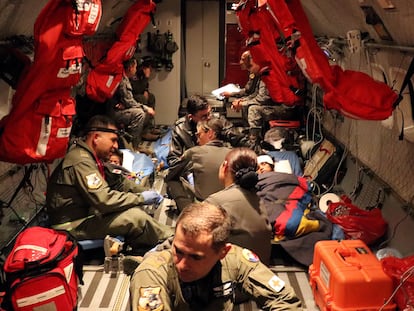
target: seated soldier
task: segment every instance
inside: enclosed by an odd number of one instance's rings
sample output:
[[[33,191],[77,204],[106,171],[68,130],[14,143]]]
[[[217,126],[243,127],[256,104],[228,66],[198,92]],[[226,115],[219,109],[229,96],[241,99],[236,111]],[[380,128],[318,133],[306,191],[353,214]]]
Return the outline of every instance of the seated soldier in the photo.
[[[146,133],[149,123],[150,116],[155,116],[155,110],[151,107],[136,101],[133,96],[131,84],[129,78],[136,74],[137,67],[137,63],[136,59],[132,58],[124,62],[124,71],[122,79],[114,97],[109,105],[108,110],[109,115],[115,120],[118,126],[122,125],[125,129],[132,137],[132,147],[137,150],[142,139],[152,140],[156,140],[159,136],[150,133]]]
[[[236,97],[238,98],[249,95],[254,92],[257,81],[259,78],[259,76],[249,70],[252,70],[251,62],[252,58],[249,49],[241,54],[241,57],[239,62],[242,70],[246,70],[249,72],[248,79],[248,80],[244,88],[242,88],[237,92],[224,92],[220,94],[226,98],[232,97]]]
[[[136,74],[129,78],[132,88],[133,95],[135,100],[154,109],[156,103],[154,94],[149,91],[149,79],[151,75],[152,70],[151,59],[143,58],[140,62]]]
[[[182,156],[178,165],[174,168],[175,174],[179,174],[186,179],[188,174],[192,175],[193,183],[191,188],[197,200],[204,200],[211,194],[224,188],[218,177],[219,168],[227,153],[231,150],[222,140],[222,134],[224,123],[221,119],[214,118],[204,121],[197,122],[197,131],[198,145],[187,149]],[[186,185],[189,182],[183,181]],[[174,174],[174,172],[169,172],[169,174]]]
[[[152,69],[152,57],[144,57],[139,63],[137,71],[135,75],[129,78],[132,88],[133,97],[136,101],[154,109],[155,109],[156,101],[154,94],[150,92],[149,87],[149,79],[151,75]],[[150,118],[149,123],[150,130],[146,131],[154,134],[160,134],[159,130],[154,128],[155,124],[155,120],[153,114],[148,117]]]
[[[226,156],[219,169],[219,179],[223,183],[224,189],[209,196],[205,201],[215,205],[223,207],[235,221],[234,228],[232,229],[229,241],[236,244],[250,249],[255,252],[263,263],[268,264],[270,260],[271,246],[270,241],[272,236],[270,224],[267,219],[267,214],[265,209],[261,207],[259,197],[257,196],[255,188],[258,180],[257,169],[257,156],[253,150],[246,148],[233,148]]]
[[[194,95],[187,99],[187,114],[176,121],[172,131],[172,137],[169,152],[167,158],[167,163],[169,167],[169,172],[166,177],[167,187],[167,191],[169,195],[176,203],[178,211],[181,211],[185,206],[194,200],[190,197],[179,178],[179,174],[175,174],[174,167],[178,165],[184,151],[197,145],[197,123],[201,121],[205,121],[211,118],[211,107],[206,98],[199,95]],[[232,123],[224,118],[220,117],[224,123],[224,127],[222,132],[224,141],[228,142],[233,146],[243,145],[244,135],[237,132]]]
[[[269,268],[265,266],[253,252],[249,250],[230,243],[229,238],[232,227],[232,222],[230,216],[223,208],[207,203],[195,203],[185,208],[177,221],[176,232],[170,248],[165,250],[147,253],[143,261],[134,272],[130,283],[131,305],[133,310],[209,310],[214,311],[235,310],[236,293],[243,292],[263,310],[302,310],[301,302],[291,287],[273,273]]]
[[[162,198],[157,192],[148,190],[125,178],[121,175],[107,169],[104,164],[118,146],[118,131],[114,122],[106,116],[98,115],[91,118],[86,127],[86,135],[84,140],[77,141],[71,148],[52,174],[47,185],[46,208],[52,227],[58,229],[67,230],[79,240],[92,239],[104,239],[107,235],[114,236],[124,236],[126,245],[132,247],[132,252],[138,252],[152,247],[160,241],[170,237],[173,233],[173,229],[156,221],[142,209],[142,205],[159,203]]]
[[[262,135],[262,129],[266,121],[270,119],[283,119],[292,114],[293,110],[290,108],[280,103],[275,103],[271,98],[266,85],[261,77],[266,74],[267,68],[261,68],[251,57],[248,69],[252,78],[253,84],[251,87],[252,91],[247,95],[232,101],[232,108],[237,111],[242,110],[243,118],[246,119],[249,127],[252,140],[260,141]]]

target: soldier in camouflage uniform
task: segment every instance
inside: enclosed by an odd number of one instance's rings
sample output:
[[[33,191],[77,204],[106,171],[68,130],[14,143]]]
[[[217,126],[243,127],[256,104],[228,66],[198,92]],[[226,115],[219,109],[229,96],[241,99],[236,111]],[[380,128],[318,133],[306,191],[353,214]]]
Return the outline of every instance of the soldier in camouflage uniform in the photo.
[[[194,203],[185,208],[182,212],[177,222],[176,232],[170,249],[159,251],[149,252],[134,273],[130,284],[132,310],[179,310],[209,310],[213,311],[226,310],[233,310],[236,291],[242,291],[255,301],[262,310],[301,310],[301,303],[291,287],[272,273],[270,269],[260,262],[257,256],[249,250],[231,244],[227,242],[232,225],[230,218],[224,209],[208,203]]]
[[[117,129],[113,121],[107,117],[98,115],[91,118],[87,126],[87,133],[85,141],[79,141],[74,145],[54,171],[48,183],[46,199],[46,206],[52,228],[69,230],[78,240],[91,239],[104,239],[106,235],[119,236],[125,237],[125,242],[135,250],[140,250],[148,248],[169,237],[174,233],[172,228],[159,223],[139,207],[145,204],[151,204],[162,198],[156,191],[143,191],[144,189],[121,175],[105,169],[102,161],[108,160],[110,156],[118,146],[117,142],[118,138]]]
[[[290,119],[293,113],[293,110],[282,103],[275,103],[270,96],[268,88],[261,77],[267,73],[268,68],[262,68],[254,62],[250,55],[250,61],[248,69],[250,74],[249,77],[249,91],[245,96],[233,100],[232,104],[232,108],[237,111],[242,110],[243,118],[246,119],[252,134],[261,136],[262,127],[266,128],[264,122],[273,119]]]
[[[150,122],[150,117],[155,115],[155,110],[151,107],[136,101],[133,95],[133,90],[129,78],[136,74],[137,66],[137,60],[133,58],[124,63],[124,73],[115,95],[109,104],[108,111],[109,109],[109,115],[117,122],[118,126],[120,125],[124,126],[126,131],[132,136],[132,146],[137,151],[142,138],[153,140],[157,140],[158,136],[146,133]]]
[[[240,98],[241,97],[247,96],[251,94],[255,91],[256,85],[258,81],[261,77],[253,72],[251,72],[252,67],[251,64],[252,59],[251,54],[249,50],[246,51],[242,53],[242,54],[239,62],[242,70],[246,70],[249,72],[248,79],[244,88],[242,88],[237,92],[224,92],[219,95],[223,96],[227,98],[232,97]]]

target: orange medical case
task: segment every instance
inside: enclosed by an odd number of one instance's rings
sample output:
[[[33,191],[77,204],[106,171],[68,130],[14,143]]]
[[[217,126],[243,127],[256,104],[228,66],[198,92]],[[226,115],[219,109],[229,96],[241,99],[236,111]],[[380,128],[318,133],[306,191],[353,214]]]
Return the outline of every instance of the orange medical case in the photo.
[[[359,310],[368,311],[379,310],[391,296],[393,291],[393,286],[392,281],[384,272],[380,262],[363,241],[359,240],[344,240],[342,241],[331,240],[317,242],[315,246],[313,264],[309,267],[310,283],[314,297],[315,302],[322,311],[353,311]],[[396,304],[392,301],[385,306],[382,310],[395,310]]]

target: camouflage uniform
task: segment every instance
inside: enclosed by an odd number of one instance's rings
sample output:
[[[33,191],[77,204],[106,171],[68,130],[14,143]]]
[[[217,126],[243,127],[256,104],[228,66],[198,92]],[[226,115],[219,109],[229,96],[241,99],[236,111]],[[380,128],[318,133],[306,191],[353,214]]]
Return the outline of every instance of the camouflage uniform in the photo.
[[[247,116],[248,124],[250,128],[260,128],[264,126],[264,122],[268,120],[275,119],[284,119],[290,115],[290,109],[283,105],[275,103],[271,98],[268,90],[264,82],[260,78],[256,81],[255,89],[252,93],[247,96],[242,98],[242,104],[244,108],[244,114],[247,110]]]
[[[145,246],[152,246],[174,234],[172,228],[159,223],[137,206],[144,204],[144,198],[139,194],[144,189],[120,174],[115,174],[109,170],[105,171],[105,179],[101,174],[96,160],[92,152],[85,142],[81,141],[74,145],[53,173],[48,183],[46,201],[46,206],[51,224],[70,231],[77,239],[102,239],[108,234],[114,236],[124,236],[127,244],[139,250]]]
[[[248,80],[244,88],[241,88],[239,92],[231,94],[231,97],[235,97],[238,98],[250,95],[251,94],[255,91],[256,86],[260,78],[260,75],[256,75],[253,73],[249,73],[248,78]]]
[[[297,297],[291,287],[287,285],[260,262],[257,256],[249,250],[233,245],[226,257],[216,264],[208,275],[202,279],[188,284],[180,282],[173,260],[171,250],[158,251],[149,253],[133,275],[130,287],[131,294],[132,310],[163,310],[167,311],[174,310],[178,311],[205,310],[217,311],[222,310],[233,310],[234,304],[235,291],[242,289],[251,299],[255,301],[262,310],[301,310],[301,302]]]
[[[149,107],[141,103],[137,102],[134,98],[130,81],[128,77],[124,76],[123,77],[117,90],[115,98],[116,99],[113,105],[120,103],[124,106],[124,109],[117,109],[113,106],[110,107],[109,115],[116,121],[118,126],[123,125],[128,132],[132,137],[132,144],[134,148],[137,148],[140,142],[145,127],[149,125],[150,116],[146,113]]]

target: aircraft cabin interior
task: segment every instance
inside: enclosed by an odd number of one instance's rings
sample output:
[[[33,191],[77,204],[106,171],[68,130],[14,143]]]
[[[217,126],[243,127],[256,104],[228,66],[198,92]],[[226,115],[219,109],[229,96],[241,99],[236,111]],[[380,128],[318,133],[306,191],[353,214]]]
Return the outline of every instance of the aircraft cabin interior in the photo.
[[[149,254],[160,251],[154,243],[135,252],[126,235],[117,235],[80,238],[74,233],[74,242],[83,258],[83,282],[65,273],[70,289],[53,295],[50,290],[36,291],[42,282],[23,293],[26,278],[49,274],[50,268],[30,270],[30,262],[40,263],[28,251],[18,254],[20,238],[28,228],[38,227],[69,232],[92,218],[102,217],[102,207],[126,204],[130,192],[136,192],[140,200],[137,206],[156,224],[174,231],[182,210],[190,203],[207,203],[223,207],[233,220],[230,242],[235,231],[244,232],[240,239],[245,257],[250,264],[258,258],[282,285],[266,285],[278,293],[285,287],[292,287],[304,310],[414,310],[414,81],[414,5],[412,0],[44,0],[32,1],[0,0],[0,310],[66,311],[119,310],[170,310],[159,287],[135,292],[131,284],[140,283],[134,277]],[[226,170],[230,155],[237,148],[254,157],[254,168]],[[75,206],[64,206],[70,211],[57,222],[50,213],[59,200],[86,206],[87,215],[77,222]],[[76,172],[76,164],[84,169],[91,160],[94,168],[81,185],[58,188],[75,175],[63,177],[64,172]],[[237,304],[233,295],[234,310],[278,310],[251,295]],[[259,237],[251,213],[252,205],[269,232],[269,239]],[[142,190],[124,190],[111,181],[103,167],[113,175]],[[187,310],[200,310],[181,294],[185,281],[180,280],[180,294],[171,294],[177,305],[180,296]],[[144,256],[129,274],[125,272],[127,254]],[[244,189],[239,180],[247,171],[254,175],[254,184]],[[90,153],[85,159],[70,157],[72,150],[82,146]],[[89,125],[95,116],[106,116],[114,125]],[[111,147],[99,147],[101,133],[112,138]],[[114,156],[119,150],[121,163],[109,163],[109,155]],[[204,310],[212,310],[212,301],[210,296],[203,303]],[[72,292],[72,301],[62,303],[58,298]],[[269,259],[256,255],[264,244]],[[242,188],[240,197],[229,191],[235,186]],[[17,272],[10,267],[19,260],[23,268]],[[177,184],[184,193],[185,199],[174,188]],[[257,204],[247,197],[245,189],[255,198]],[[171,252],[177,256],[174,243]]]

